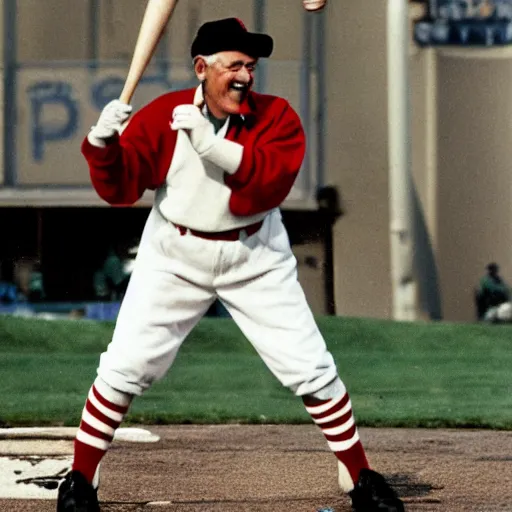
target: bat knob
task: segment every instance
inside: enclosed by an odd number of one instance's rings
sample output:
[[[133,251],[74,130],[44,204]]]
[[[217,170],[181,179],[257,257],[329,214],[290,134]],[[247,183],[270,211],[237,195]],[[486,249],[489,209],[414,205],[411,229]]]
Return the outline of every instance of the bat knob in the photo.
[[[307,11],[312,12],[319,11],[323,9],[326,5],[327,4],[327,0],[303,0],[303,6]]]

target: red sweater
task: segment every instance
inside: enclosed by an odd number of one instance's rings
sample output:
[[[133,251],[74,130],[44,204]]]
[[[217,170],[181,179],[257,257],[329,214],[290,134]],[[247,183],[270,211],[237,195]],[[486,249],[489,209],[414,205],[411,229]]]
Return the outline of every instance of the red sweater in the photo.
[[[235,174],[224,173],[224,184],[231,189],[229,208],[232,214],[238,216],[254,215],[279,206],[288,195],[298,174],[305,155],[305,135],[300,119],[286,100],[273,96],[250,92],[243,118],[234,115],[225,138],[243,145],[243,158]],[[169,128],[173,110],[177,105],[193,103],[195,88],[166,94],[157,98],[134,114],[123,133],[115,138],[103,149],[90,144],[86,137],[82,144],[82,152],[88,162],[92,183],[99,196],[111,205],[131,205],[140,199],[146,189],[155,190],[164,185],[175,152],[177,132]]]

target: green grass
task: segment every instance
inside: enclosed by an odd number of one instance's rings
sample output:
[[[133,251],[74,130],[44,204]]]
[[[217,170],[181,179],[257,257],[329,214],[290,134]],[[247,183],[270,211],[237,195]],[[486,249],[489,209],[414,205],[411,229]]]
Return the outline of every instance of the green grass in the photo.
[[[512,428],[512,327],[469,324],[437,323],[403,323],[381,320],[327,317],[317,320],[337,363],[341,376],[349,390],[358,424],[363,426]],[[299,423],[310,422],[301,402],[275,379],[231,320],[203,319],[184,343],[170,372],[141,397],[136,397],[125,423]],[[0,317],[0,425],[74,425],[78,423],[86,394],[95,376],[100,353],[107,347],[114,324],[83,321],[49,321],[8,317]]]

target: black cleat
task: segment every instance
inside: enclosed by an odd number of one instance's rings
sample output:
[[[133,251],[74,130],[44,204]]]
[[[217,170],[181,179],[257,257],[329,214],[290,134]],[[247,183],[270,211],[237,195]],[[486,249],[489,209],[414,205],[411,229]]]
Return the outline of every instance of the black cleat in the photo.
[[[367,469],[362,469],[360,473],[358,481],[355,487],[349,494],[352,500],[352,507],[354,512],[405,512],[403,503],[385,480],[383,476],[373,470]]]
[[[85,478],[79,471],[71,471],[66,475],[65,479],[59,487],[57,505],[57,512],[100,512],[99,502],[97,496],[97,491]]]

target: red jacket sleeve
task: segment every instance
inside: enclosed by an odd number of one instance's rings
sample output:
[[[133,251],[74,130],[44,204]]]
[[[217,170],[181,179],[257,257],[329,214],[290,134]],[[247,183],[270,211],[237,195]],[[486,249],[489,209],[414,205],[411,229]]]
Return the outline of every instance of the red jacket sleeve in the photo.
[[[241,163],[237,171],[231,175],[225,174],[225,182],[232,190],[229,206],[232,213],[238,216],[249,216],[278,207],[288,195],[294,183],[302,164],[305,154],[305,134],[299,117],[286,100],[276,99],[265,116],[267,125],[262,129],[254,130],[254,135],[248,135],[243,143],[244,149]]]
[[[151,104],[135,114],[122,134],[113,138],[105,148],[99,148],[90,144],[86,137],[81,145],[82,152],[88,163],[92,183],[99,196],[111,205],[122,206],[129,206],[139,200],[147,189],[153,190],[162,184],[169,168],[176,142],[176,133],[171,130],[169,126],[170,115],[167,115],[167,109],[155,108],[155,104]]]

